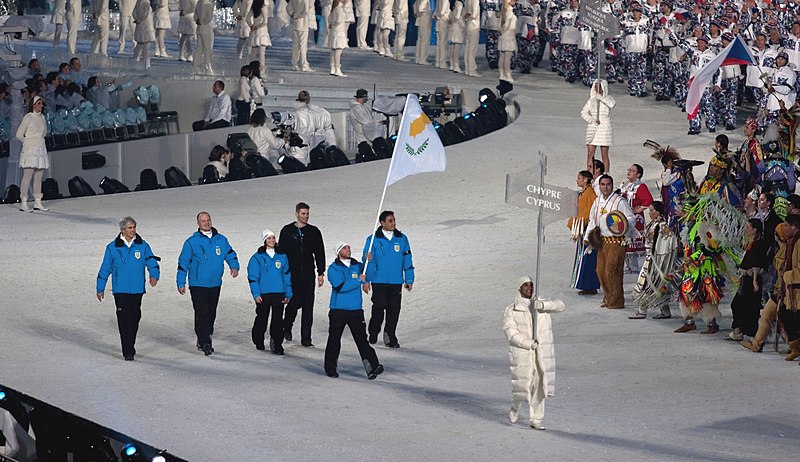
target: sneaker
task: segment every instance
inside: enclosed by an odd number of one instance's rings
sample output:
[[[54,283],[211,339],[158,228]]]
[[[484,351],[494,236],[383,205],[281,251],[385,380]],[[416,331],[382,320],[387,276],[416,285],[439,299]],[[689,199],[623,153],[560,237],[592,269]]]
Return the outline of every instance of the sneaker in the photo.
[[[214,351],[211,345],[207,344],[202,347],[202,350],[205,356],[211,356]]]
[[[535,421],[530,423],[530,427],[537,430],[545,430],[545,427],[541,421],[537,422]]]
[[[640,313],[638,312],[634,314],[629,316],[628,315],[628,319],[644,319],[647,317],[646,314]]]
[[[369,380],[373,380],[384,371],[384,367],[383,366],[379,364],[379,365],[368,373],[368,378]]]
[[[518,419],[519,412],[517,409],[511,408],[513,409],[510,409],[507,415],[508,419],[511,424],[516,423]]]
[[[675,330],[674,329],[674,333],[683,333],[692,331],[696,330],[697,327],[696,327],[695,323],[683,323],[682,326]]]
[[[287,341],[292,341],[292,334],[290,330],[286,330],[284,334],[284,339]]]
[[[310,348],[314,348],[314,346],[312,342],[310,341],[302,341],[301,343],[303,347]]]
[[[369,334],[368,338],[368,342],[371,344],[376,344],[377,342],[377,335]]]
[[[338,378],[339,376],[338,372],[334,371],[330,372],[326,372],[326,376],[332,378]]]

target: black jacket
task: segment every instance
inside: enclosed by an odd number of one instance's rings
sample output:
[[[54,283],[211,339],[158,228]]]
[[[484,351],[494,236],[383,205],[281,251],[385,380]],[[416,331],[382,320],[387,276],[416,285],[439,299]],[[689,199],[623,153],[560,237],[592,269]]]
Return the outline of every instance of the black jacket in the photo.
[[[312,278],[317,275],[323,275],[326,268],[325,253],[322,235],[318,228],[312,225],[308,224],[302,228],[298,228],[294,221],[283,227],[280,232],[277,249],[278,251],[287,255],[289,262],[289,266],[293,283]]]

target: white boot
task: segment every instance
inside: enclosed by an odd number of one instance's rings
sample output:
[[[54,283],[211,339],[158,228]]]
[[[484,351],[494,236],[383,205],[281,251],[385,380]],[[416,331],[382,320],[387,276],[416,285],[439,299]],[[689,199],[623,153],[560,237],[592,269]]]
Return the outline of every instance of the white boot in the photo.
[[[330,75],[331,75],[335,76],[337,71],[335,67],[333,65],[330,69]]]
[[[42,194],[34,194],[34,210],[43,211],[49,211],[49,209],[44,206],[41,201],[43,196]]]
[[[28,202],[28,197],[26,196],[21,196],[20,211],[27,212],[32,212],[33,210],[29,207]]]
[[[335,69],[335,75],[341,77],[347,77],[347,75],[342,72],[340,67],[339,67]]]

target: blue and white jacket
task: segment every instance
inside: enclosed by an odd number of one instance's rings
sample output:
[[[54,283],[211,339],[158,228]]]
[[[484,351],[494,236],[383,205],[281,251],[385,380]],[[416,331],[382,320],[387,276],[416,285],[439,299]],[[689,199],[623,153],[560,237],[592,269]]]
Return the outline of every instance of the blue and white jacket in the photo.
[[[367,237],[362,256],[362,260],[366,261],[366,255],[373,237],[375,241],[372,249],[372,259],[367,266],[366,280],[370,283],[399,284],[414,284],[414,269],[410,245],[406,236],[398,230],[394,229],[394,234],[391,240],[387,239],[380,227],[374,234]]]
[[[278,293],[284,294],[285,298],[291,298],[293,294],[291,284],[291,278],[287,255],[276,252],[272,258],[266,251],[266,247],[262,246],[250,258],[247,268],[248,281],[253,298],[255,299],[263,294]]]
[[[145,267],[150,276],[156,279],[160,279],[160,269],[159,264],[160,258],[154,255],[148,243],[137,234],[132,244],[129,248],[120,236],[107,245],[102,263],[98,273],[96,287],[97,293],[104,293],[109,276],[112,276],[112,293],[141,294],[146,292]]]
[[[363,264],[352,258],[349,267],[338,258],[328,266],[327,277],[332,286],[330,302],[330,310],[349,310],[353,311],[362,309],[362,298],[361,291],[362,283],[360,276],[363,272]]]
[[[190,287],[218,287],[222,285],[222,278],[225,261],[231,269],[239,270],[239,263],[235,252],[230,245],[226,237],[218,233],[217,229],[212,227],[212,234],[211,239],[198,230],[185,241],[178,260],[177,281],[178,288],[185,288],[188,272],[188,283]]]

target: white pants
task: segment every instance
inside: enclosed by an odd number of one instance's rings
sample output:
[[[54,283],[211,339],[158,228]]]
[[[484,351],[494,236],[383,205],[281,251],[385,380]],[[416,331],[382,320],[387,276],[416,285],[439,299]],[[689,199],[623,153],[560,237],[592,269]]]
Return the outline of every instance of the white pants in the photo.
[[[479,37],[480,29],[477,27],[473,28],[467,27],[465,31],[465,49],[464,54],[465,70],[467,74],[477,74],[477,69],[476,59]]]
[[[307,60],[308,28],[305,28],[301,30],[293,30],[292,53],[292,66],[302,70],[309,67]]]
[[[445,21],[439,20],[437,23],[436,38],[437,42],[436,47],[436,66],[439,68],[446,68],[449,50],[447,37],[448,33],[448,26]]]
[[[407,27],[408,21],[395,21],[394,57],[402,57],[404,54],[404,48],[406,40]]]
[[[368,46],[367,43],[366,38],[369,25],[370,16],[368,15],[366,16],[359,16],[357,19],[356,35],[357,39],[357,46],[360,48],[365,48]]]
[[[132,40],[134,28],[133,19],[131,16],[120,16],[119,33],[119,46],[118,53],[122,53],[124,51],[126,44],[126,38],[131,40],[132,43],[136,43]]]
[[[102,25],[98,24],[95,31],[91,47],[92,53],[100,53],[105,56],[107,56],[109,29],[108,23]]]
[[[545,402],[546,395],[544,388],[544,378],[542,369],[536,364],[533,371],[532,383],[530,384],[532,391],[530,395],[529,410],[530,419],[531,423],[540,423],[544,420]],[[524,402],[513,400],[511,409],[516,412]]]
[[[196,69],[210,69],[212,62],[214,38],[214,34],[211,24],[205,25],[198,25],[196,32],[197,40],[197,45],[193,57],[193,63]]]
[[[416,64],[423,64],[427,62],[431,32],[431,21],[427,21],[422,25],[418,27],[418,34],[415,52],[416,56]]]
[[[79,21],[77,18],[73,19],[68,18],[67,21],[68,32],[67,35],[67,41],[68,51],[71,55],[76,53],[77,39]]]

